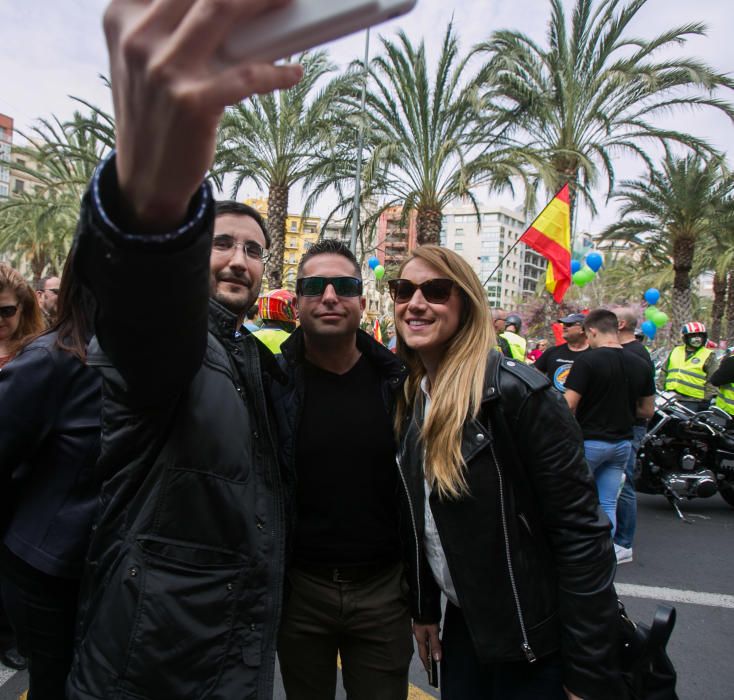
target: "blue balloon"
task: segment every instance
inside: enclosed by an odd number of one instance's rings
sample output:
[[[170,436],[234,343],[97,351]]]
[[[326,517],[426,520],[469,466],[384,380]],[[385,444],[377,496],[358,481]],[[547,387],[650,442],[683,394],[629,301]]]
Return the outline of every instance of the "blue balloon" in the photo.
[[[641,325],[641,329],[646,336],[651,339],[654,339],[657,332],[657,328],[653,321],[649,320],[645,320]]]
[[[373,256],[369,258],[368,263],[370,269],[374,270],[380,263],[379,259],[377,257]]]
[[[570,270],[571,268],[571,273],[572,275],[579,271],[581,269],[582,265],[580,261],[576,260],[572,260]]]
[[[660,297],[660,292],[655,288],[649,288],[644,294],[644,298],[647,303],[651,305],[656,305]]]
[[[603,264],[603,260],[602,256],[598,253],[593,252],[587,255],[585,259],[587,266],[596,272],[601,268]]]

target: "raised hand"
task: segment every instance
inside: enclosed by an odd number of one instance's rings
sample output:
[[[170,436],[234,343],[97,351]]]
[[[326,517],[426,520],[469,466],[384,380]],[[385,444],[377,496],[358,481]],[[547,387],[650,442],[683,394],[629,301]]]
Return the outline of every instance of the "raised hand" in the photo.
[[[213,161],[217,125],[226,106],[250,96],[293,86],[302,76],[301,66],[239,62],[228,60],[219,55],[218,49],[233,25],[286,4],[287,0],[112,0],[105,13],[104,26],[108,47],[116,124],[117,170],[123,210],[138,232],[153,232],[174,229],[185,217],[188,206]]]

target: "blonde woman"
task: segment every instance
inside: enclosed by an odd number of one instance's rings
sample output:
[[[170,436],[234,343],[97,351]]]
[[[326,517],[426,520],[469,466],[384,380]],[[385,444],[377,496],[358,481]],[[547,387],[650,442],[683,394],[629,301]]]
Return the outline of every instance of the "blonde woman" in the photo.
[[[45,329],[45,325],[35,292],[22,276],[10,266],[4,263],[0,263],[0,368],[7,364],[27,342]]]
[[[389,282],[396,322],[398,352],[411,370],[396,416],[396,428],[401,441],[400,466],[410,494],[409,514],[419,542],[412,568],[414,631],[422,661],[441,660],[441,700],[535,700],[624,698],[615,660],[617,607],[612,581],[615,567],[609,522],[599,507],[595,486],[586,464],[580,431],[563,399],[540,373],[498,353],[484,291],[470,265],[453,252],[436,246],[422,246],[401,267],[398,278]],[[439,641],[440,593],[447,597],[443,635]]]

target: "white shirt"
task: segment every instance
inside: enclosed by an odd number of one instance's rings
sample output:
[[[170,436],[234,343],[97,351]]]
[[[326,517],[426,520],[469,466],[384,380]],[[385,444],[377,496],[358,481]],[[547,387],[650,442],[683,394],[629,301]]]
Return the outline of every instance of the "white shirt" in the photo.
[[[424,491],[425,495],[424,512],[424,549],[430,567],[434,577],[441,590],[453,604],[460,608],[457,595],[450,573],[445,555],[432,513],[429,501],[431,490],[426,479],[424,479]],[[424,416],[428,416],[431,404],[430,396],[427,389],[428,385],[428,379],[425,375],[421,383],[421,388],[425,396],[425,403]]]

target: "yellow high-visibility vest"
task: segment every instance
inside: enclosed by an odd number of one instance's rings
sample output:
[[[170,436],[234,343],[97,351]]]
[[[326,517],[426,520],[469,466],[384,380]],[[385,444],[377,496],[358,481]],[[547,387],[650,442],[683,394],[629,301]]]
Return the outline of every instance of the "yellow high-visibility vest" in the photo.
[[[734,383],[730,383],[718,387],[719,394],[716,399],[715,405],[734,417]]]
[[[260,329],[252,333],[265,345],[266,345],[271,352],[276,355],[280,354],[280,346],[290,335],[287,331],[275,328],[267,328],[263,329]]]
[[[696,400],[703,400],[705,395],[706,375],[703,367],[713,351],[707,347],[700,348],[690,357],[686,358],[685,346],[676,346],[672,352],[669,359],[666,374],[665,389]]]
[[[525,338],[513,332],[506,331],[501,334],[509,343],[513,359],[523,362],[525,361],[527,343]]]

